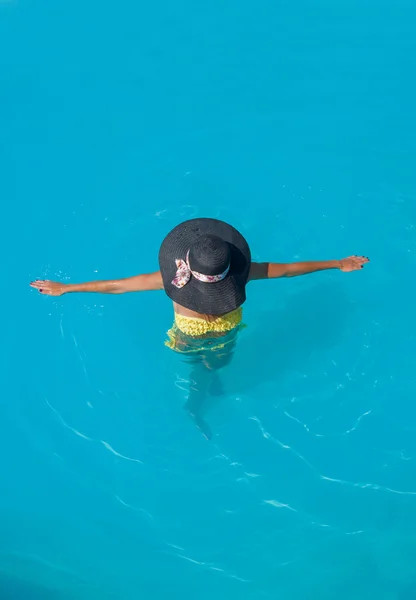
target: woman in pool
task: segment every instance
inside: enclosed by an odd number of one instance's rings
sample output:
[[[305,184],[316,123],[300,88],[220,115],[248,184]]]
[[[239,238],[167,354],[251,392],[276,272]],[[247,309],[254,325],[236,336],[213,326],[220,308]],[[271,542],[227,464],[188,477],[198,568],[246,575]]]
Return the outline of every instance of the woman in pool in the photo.
[[[252,263],[249,246],[243,236],[231,225],[215,219],[201,218],[183,222],[172,230],[163,241],[159,253],[159,271],[118,280],[100,281],[77,284],[69,284],[47,281],[36,281],[30,284],[44,295],[57,296],[77,292],[91,292],[116,294],[164,289],[174,306],[174,323],[168,334],[167,346],[178,352],[190,355],[199,374],[196,378],[191,376],[196,394],[191,394],[186,407],[196,419],[207,388],[215,380],[203,377],[204,385],[197,385],[201,381],[199,364],[212,371],[225,366],[230,360],[238,331],[242,326],[242,306],[246,299],[246,284],[254,280],[299,276],[323,270],[336,269],[346,272],[362,269],[369,259],[362,256],[353,256],[340,260],[301,262],[288,264],[274,263]]]

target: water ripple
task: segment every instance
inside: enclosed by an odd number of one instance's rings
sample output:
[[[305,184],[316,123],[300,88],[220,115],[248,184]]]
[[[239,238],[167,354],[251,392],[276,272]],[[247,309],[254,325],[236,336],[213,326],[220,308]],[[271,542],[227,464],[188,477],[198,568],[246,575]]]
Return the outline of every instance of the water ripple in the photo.
[[[125,460],[143,465],[143,462],[140,460],[135,458],[129,457],[118,452],[107,442],[103,440],[95,440],[89,437],[67,424],[63,418],[57,410],[45,399],[45,401],[48,406],[56,415],[63,426],[73,432],[77,436],[90,442],[100,443],[110,452],[116,456]]]

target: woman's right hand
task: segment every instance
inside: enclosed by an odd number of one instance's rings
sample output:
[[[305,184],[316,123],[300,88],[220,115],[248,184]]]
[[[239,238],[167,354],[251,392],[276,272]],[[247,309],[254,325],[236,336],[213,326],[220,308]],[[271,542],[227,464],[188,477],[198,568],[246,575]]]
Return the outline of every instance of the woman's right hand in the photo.
[[[60,296],[66,293],[66,284],[58,282],[55,282],[47,280],[37,280],[30,283],[30,287],[37,289],[40,293],[44,295],[55,296]]]

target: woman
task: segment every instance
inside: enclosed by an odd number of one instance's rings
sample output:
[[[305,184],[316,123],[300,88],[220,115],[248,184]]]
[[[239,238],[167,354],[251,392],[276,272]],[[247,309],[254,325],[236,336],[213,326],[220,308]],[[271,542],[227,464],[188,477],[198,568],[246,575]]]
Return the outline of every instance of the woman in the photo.
[[[216,377],[206,375],[224,366],[230,361],[238,332],[242,326],[242,306],[246,299],[246,284],[253,280],[298,276],[329,269],[337,269],[346,272],[362,269],[369,259],[362,256],[353,256],[339,260],[285,264],[277,263],[252,263],[249,246],[243,236],[231,225],[215,219],[201,218],[183,222],[171,231],[163,241],[159,253],[159,271],[119,280],[99,281],[80,284],[69,284],[47,281],[36,281],[30,284],[44,295],[57,296],[74,292],[123,293],[164,289],[173,302],[175,315],[173,327],[169,330],[166,345],[177,352],[192,356],[194,366],[191,376],[191,391],[186,407],[203,430],[205,425],[198,415],[207,392],[217,382]]]

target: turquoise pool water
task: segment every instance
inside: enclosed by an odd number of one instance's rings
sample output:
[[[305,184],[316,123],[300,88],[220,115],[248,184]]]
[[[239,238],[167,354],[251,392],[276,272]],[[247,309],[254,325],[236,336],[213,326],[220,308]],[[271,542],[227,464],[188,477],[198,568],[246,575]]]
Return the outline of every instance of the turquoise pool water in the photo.
[[[156,599],[333,600],[372,598],[410,600],[416,597],[416,428],[414,344],[415,254],[415,9],[408,3],[296,2],[117,3],[0,1],[0,195],[2,199],[2,361],[0,517],[0,598],[10,600]],[[121,297],[82,295],[52,299],[39,296],[27,286],[34,277],[75,281],[126,276],[155,269],[160,240],[177,222],[195,216],[213,216],[232,222],[249,239],[255,259],[277,261],[369,255],[373,262],[363,272],[348,274],[333,272],[297,279],[251,284],[245,314],[247,324],[231,366],[221,374],[224,393],[208,403],[206,417],[214,438],[207,443],[184,411],[190,368],[162,346],[173,312],[163,293]]]

